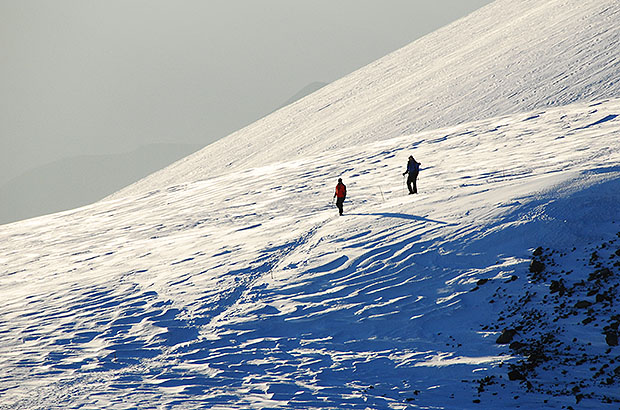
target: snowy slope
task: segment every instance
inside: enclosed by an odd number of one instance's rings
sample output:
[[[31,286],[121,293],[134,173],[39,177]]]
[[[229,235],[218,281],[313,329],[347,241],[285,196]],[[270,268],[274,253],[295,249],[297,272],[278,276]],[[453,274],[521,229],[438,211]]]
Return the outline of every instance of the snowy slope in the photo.
[[[620,96],[618,73],[620,65],[620,3],[616,0],[499,0],[474,13],[407,46],[329,85],[315,93],[223,139],[116,194],[115,198],[134,193],[143,193],[171,185],[199,180],[229,172],[319,153],[331,149],[343,148],[482,119],[583,101]]]
[[[504,116],[358,145],[160,189],[0,227],[0,409],[379,409],[560,408],[577,405],[574,395],[548,394],[507,379],[507,366],[520,360],[509,347],[494,343],[501,330],[492,326],[502,308],[532,284],[527,275],[532,250],[540,245],[566,252],[576,248],[574,266],[584,245],[612,241],[620,228],[620,99],[609,99]],[[587,395],[576,408],[618,408],[618,384],[599,384],[586,367],[591,383],[578,388]],[[596,325],[567,330],[568,341],[578,336],[601,361],[620,363],[620,349],[608,346]],[[401,172],[410,153],[422,163],[418,196],[404,196]],[[338,217],[331,201],[336,178],[342,176],[350,192],[343,217]],[[537,386],[555,383],[570,388],[570,379],[558,372],[548,379],[529,376]],[[493,292],[504,292],[501,301]]]
[[[620,4],[614,0],[501,0],[352,74],[102,201],[79,209],[0,226],[0,409],[471,409],[617,408],[620,403],[619,297],[620,293],[620,96],[618,52]],[[418,196],[405,195],[401,172],[410,153],[422,163]],[[349,192],[344,217],[338,217],[331,198],[337,177],[343,177]],[[533,249],[540,247],[535,260],[547,268],[529,272]],[[497,344],[498,336],[510,333],[510,344]]]

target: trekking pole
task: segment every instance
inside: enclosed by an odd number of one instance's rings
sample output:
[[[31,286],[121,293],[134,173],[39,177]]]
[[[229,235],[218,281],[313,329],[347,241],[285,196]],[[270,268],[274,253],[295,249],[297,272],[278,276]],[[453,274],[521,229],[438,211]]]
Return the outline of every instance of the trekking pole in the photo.
[[[385,202],[385,198],[381,187],[379,186],[381,194],[383,201],[384,202]]]
[[[402,191],[403,197],[405,194],[405,175],[403,175],[403,180]]]

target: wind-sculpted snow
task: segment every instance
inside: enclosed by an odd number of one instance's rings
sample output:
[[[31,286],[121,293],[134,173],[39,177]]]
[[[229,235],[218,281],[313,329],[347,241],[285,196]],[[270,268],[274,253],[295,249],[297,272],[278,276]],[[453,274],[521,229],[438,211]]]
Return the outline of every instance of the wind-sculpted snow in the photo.
[[[499,331],[482,330],[497,316],[489,294],[471,291],[481,279],[501,282],[525,279],[532,249],[546,242],[565,250],[619,230],[620,99],[511,115],[337,150],[170,187],[0,227],[0,409],[181,409],[214,408],[358,409],[475,408],[476,380],[492,376],[504,379],[504,387],[484,399],[483,408],[558,408],[575,403],[573,397],[551,399],[540,392],[522,390],[518,382],[507,381],[507,365],[518,360],[507,347],[495,344]],[[405,195],[402,176],[407,158],[412,153],[422,164],[418,195]],[[337,177],[342,177],[349,190],[344,216],[339,218],[331,200]],[[613,385],[600,394],[619,398]],[[586,397],[582,403],[602,405]]]
[[[618,78],[620,67],[620,3],[616,0],[498,0],[476,12],[417,41],[323,88],[319,91],[233,134],[117,193],[113,197],[142,193],[165,186],[196,181],[225,173],[339,149],[493,117],[586,101],[620,97],[620,82]]]

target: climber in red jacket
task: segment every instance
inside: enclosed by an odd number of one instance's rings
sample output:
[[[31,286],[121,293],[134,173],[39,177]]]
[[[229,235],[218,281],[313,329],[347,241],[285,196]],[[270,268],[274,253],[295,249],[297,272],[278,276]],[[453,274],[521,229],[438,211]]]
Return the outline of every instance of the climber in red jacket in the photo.
[[[343,215],[343,204],[346,197],[346,187],[343,183],[341,178],[338,178],[338,183],[336,187],[334,196],[336,199],[336,205],[338,208],[340,216],[341,215]]]

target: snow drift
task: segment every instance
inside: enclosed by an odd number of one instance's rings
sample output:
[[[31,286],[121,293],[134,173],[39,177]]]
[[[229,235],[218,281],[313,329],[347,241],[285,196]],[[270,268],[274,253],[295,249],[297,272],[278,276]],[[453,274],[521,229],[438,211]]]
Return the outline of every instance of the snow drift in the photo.
[[[475,380],[505,380],[482,399],[486,408],[506,408],[506,401],[527,408],[556,408],[576,402],[573,396],[521,391],[520,383],[507,381],[507,366],[517,359],[507,347],[494,343],[501,329],[490,330],[502,302],[517,298],[528,284],[527,271],[531,249],[542,245],[564,251],[613,237],[619,228],[620,149],[618,145],[620,99],[507,116],[335,151],[182,185],[0,227],[1,246],[0,381],[3,408],[302,408],[469,408],[476,399]],[[618,361],[618,351],[605,345],[605,335],[593,326],[569,332],[567,338],[578,336],[600,360]],[[403,196],[400,173],[411,151],[423,162],[419,196]],[[618,400],[617,385],[594,384],[581,386],[589,405],[600,405],[604,398]],[[350,190],[344,217],[339,217],[330,202],[336,176],[342,175]],[[492,281],[477,292],[470,292],[482,279]]]

